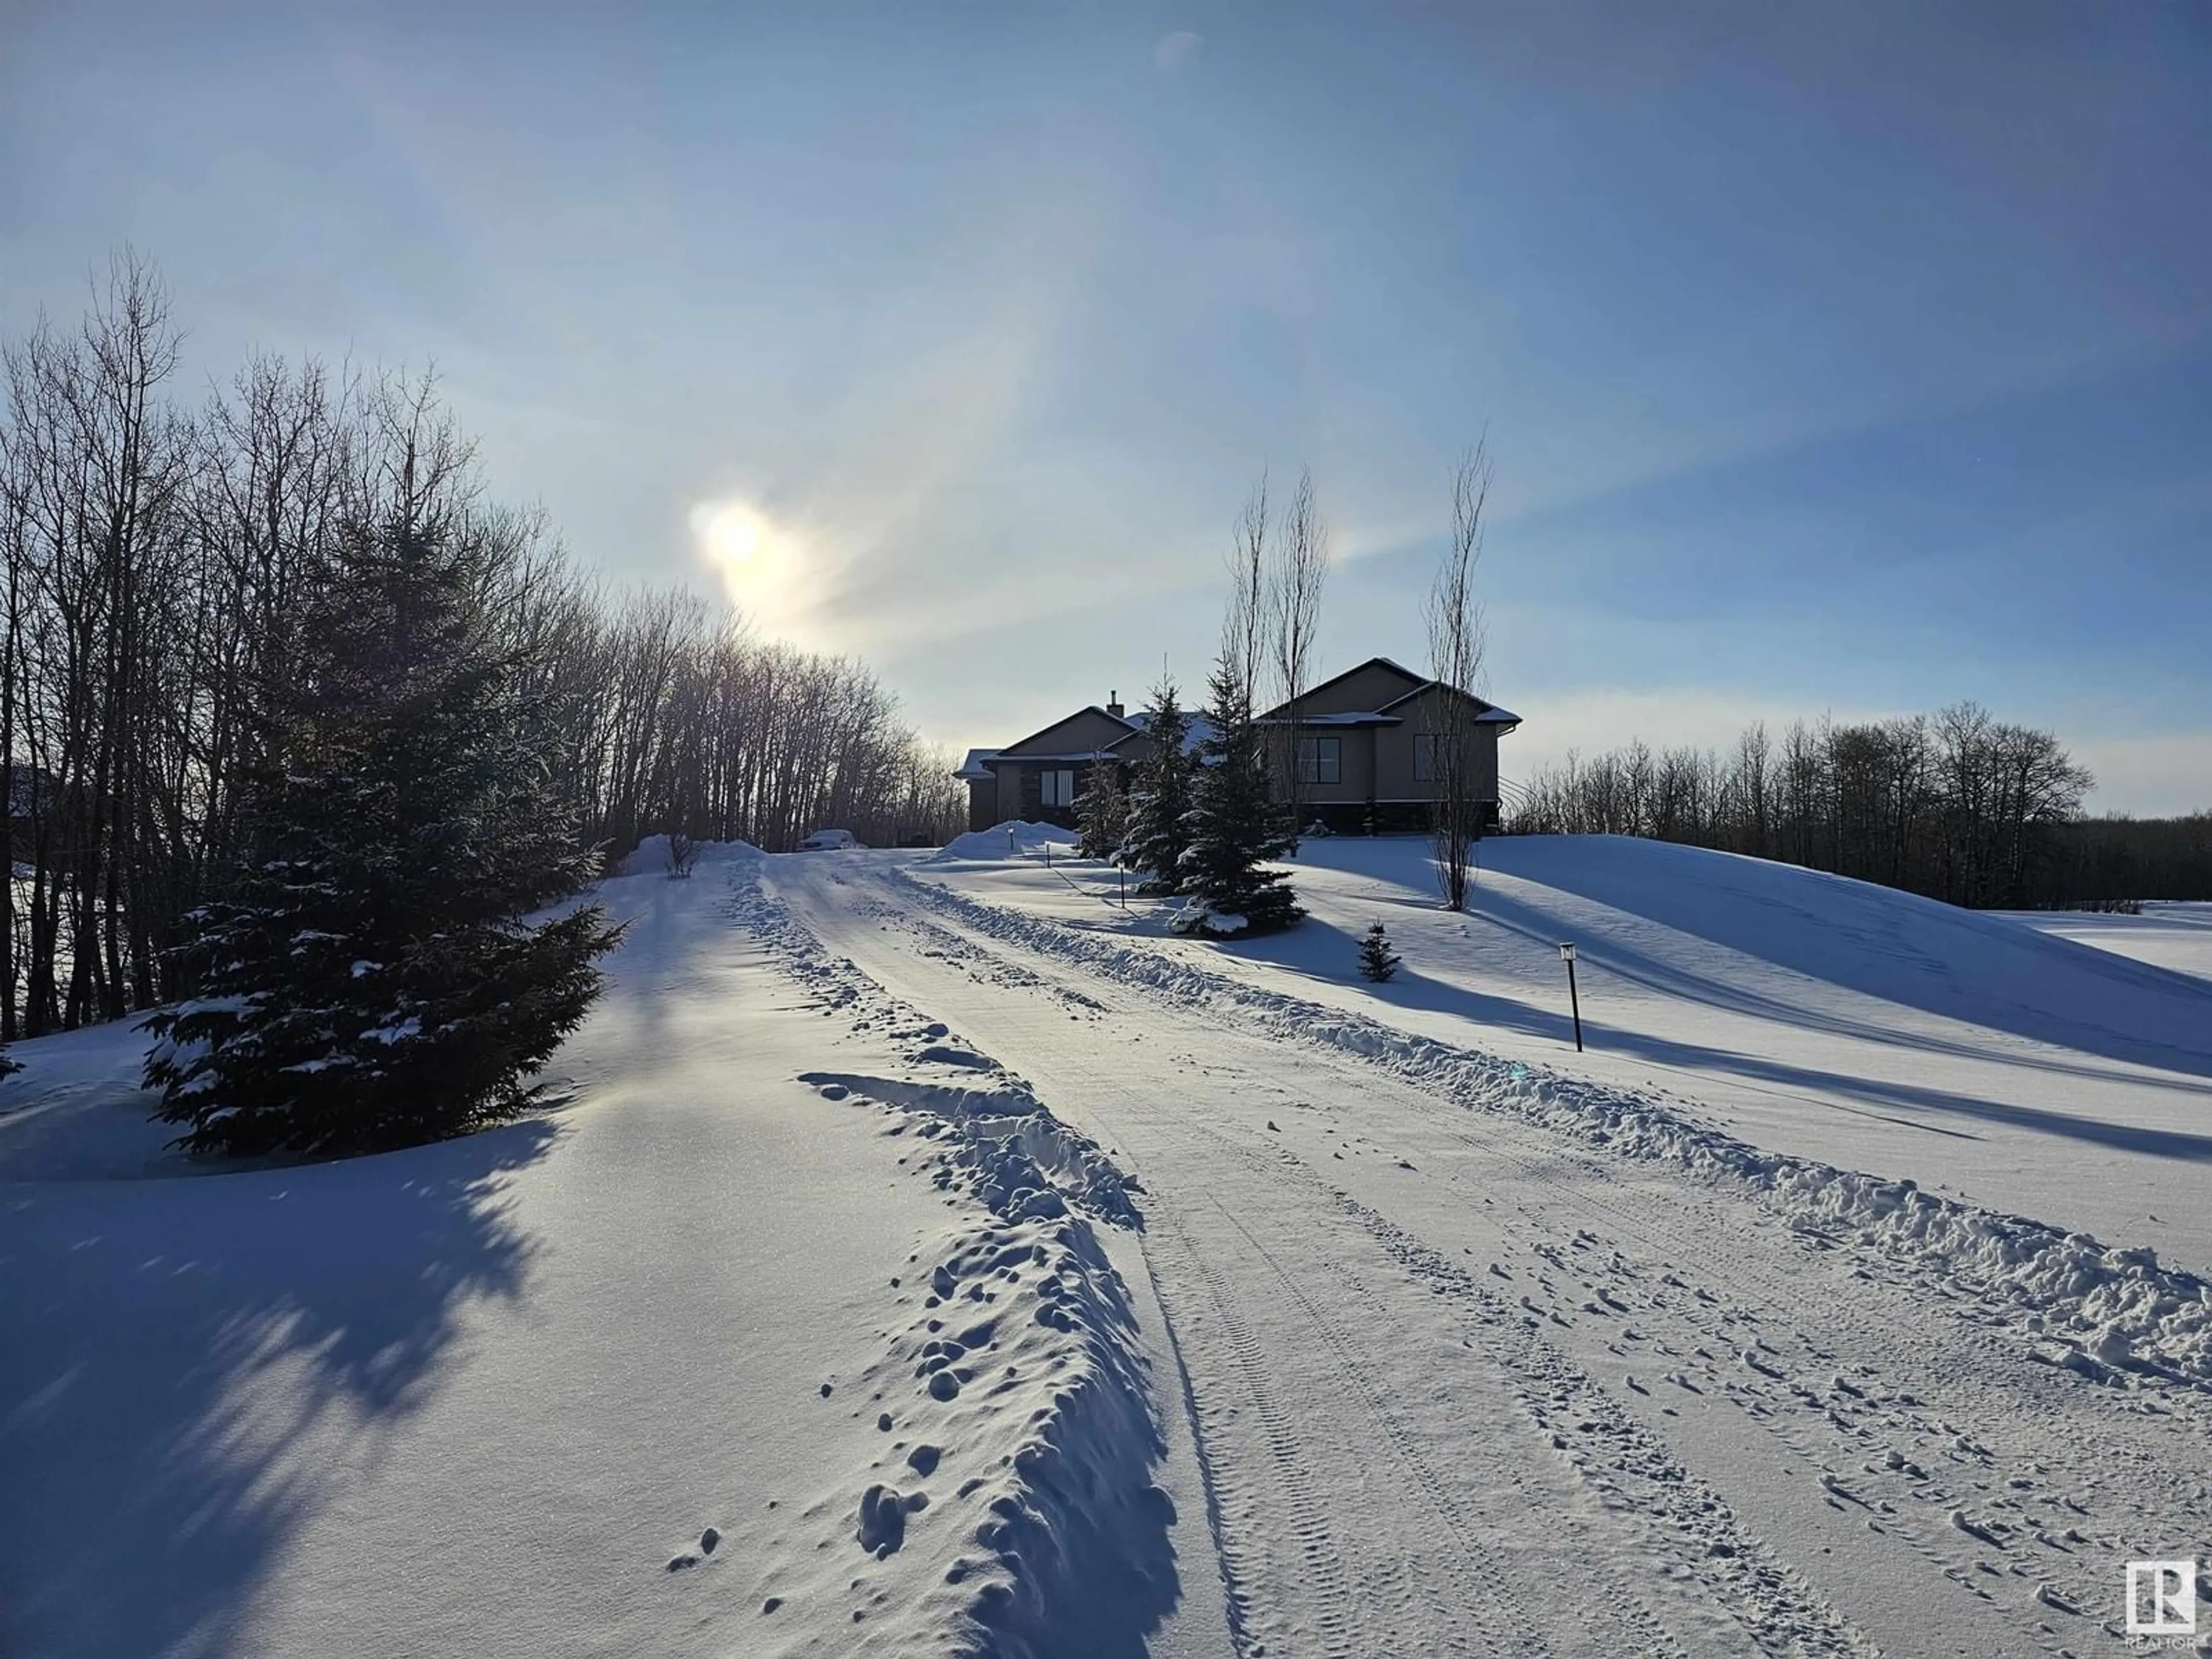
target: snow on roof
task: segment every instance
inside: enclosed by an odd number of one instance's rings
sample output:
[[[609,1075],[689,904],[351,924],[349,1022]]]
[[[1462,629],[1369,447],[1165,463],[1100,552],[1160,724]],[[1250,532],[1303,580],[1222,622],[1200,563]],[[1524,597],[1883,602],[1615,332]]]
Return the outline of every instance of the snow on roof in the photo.
[[[1378,713],[1346,712],[1300,714],[1296,721],[1299,727],[1383,726],[1403,724],[1400,717]],[[1258,717],[1255,724],[1274,726],[1291,724],[1289,715],[1271,715]]]
[[[979,780],[994,775],[990,763],[996,759],[999,750],[976,748],[969,750],[962,765],[952,775],[956,780]]]
[[[1521,716],[1492,704],[1477,717],[1479,723],[1490,723],[1508,724],[1516,726],[1521,723]]]

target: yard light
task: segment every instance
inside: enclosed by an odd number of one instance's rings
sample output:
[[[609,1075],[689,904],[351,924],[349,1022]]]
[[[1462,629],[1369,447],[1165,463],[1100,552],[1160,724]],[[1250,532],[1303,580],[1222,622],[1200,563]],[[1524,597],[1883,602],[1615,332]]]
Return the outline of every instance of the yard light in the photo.
[[[1559,954],[1567,967],[1577,1052],[1583,1052],[1583,1047],[1579,1016],[1578,996],[1576,978],[1577,946],[1572,942],[1561,942],[1559,946]]]

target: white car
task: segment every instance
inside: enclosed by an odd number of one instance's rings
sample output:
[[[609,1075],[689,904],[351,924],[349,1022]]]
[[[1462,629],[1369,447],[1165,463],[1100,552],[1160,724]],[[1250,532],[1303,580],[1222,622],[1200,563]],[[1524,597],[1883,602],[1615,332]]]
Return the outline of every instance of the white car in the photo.
[[[845,850],[857,848],[860,845],[850,831],[842,830],[817,830],[799,842],[799,851]]]

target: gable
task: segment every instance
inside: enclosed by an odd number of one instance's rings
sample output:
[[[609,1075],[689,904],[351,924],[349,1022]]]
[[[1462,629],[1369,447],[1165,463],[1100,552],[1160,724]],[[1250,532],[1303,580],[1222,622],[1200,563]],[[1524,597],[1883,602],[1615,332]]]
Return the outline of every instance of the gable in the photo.
[[[1000,760],[1086,755],[1109,748],[1132,732],[1133,726],[1094,706],[1084,709],[997,752]]]
[[[1301,715],[1375,712],[1425,684],[1425,678],[1379,656],[1323,682],[1306,692],[1297,702]],[[1269,711],[1271,716],[1284,712],[1279,708]]]
[[[1438,720],[1437,708],[1441,698],[1460,697],[1474,705],[1474,722],[1481,726],[1496,726],[1508,732],[1519,725],[1519,717],[1496,707],[1480,696],[1430,682],[1407,694],[1388,706],[1387,713],[1402,720],[1409,728],[1424,731],[1436,729]]]

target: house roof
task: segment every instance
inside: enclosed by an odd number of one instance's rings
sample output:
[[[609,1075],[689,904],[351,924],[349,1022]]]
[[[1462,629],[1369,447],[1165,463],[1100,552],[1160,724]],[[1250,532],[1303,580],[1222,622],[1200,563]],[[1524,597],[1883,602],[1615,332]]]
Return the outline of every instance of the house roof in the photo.
[[[1376,656],[1334,675],[1303,692],[1298,701],[1303,702],[1346,679],[1372,668],[1379,667],[1401,677],[1412,690],[1418,690],[1430,683],[1426,678],[1384,656]],[[1288,707],[1287,700],[1257,718],[1270,720],[1285,714]]]
[[[1300,702],[1354,675],[1379,667],[1401,677],[1407,684],[1407,690],[1370,712],[1350,712],[1336,714],[1300,714],[1297,723],[1302,726],[1382,725],[1401,723],[1401,719],[1389,712],[1443,683],[1409,669],[1389,657],[1375,656],[1324,681],[1301,694]],[[1511,728],[1521,723],[1521,717],[1469,692],[1460,692],[1479,706],[1478,721]],[[1257,718],[1262,723],[1287,723],[1289,704],[1287,701]]]
[[[1085,714],[1096,714],[1124,728],[1123,737],[1139,729],[1133,722],[1094,704],[1074,710],[1012,744],[1006,745],[995,753],[994,757],[1000,756],[1014,758],[1048,758],[1042,756],[1018,757],[1012,752]],[[1079,757],[1087,758],[1093,751],[1085,749]]]
[[[1519,716],[1489,702],[1475,694],[1445,686],[1440,681],[1428,680],[1401,696],[1384,705],[1382,712],[1386,712],[1423,694],[1433,686],[1454,691],[1478,705],[1477,722],[1503,725],[1510,728],[1521,723]]]
[[[990,762],[995,759],[998,752],[995,749],[969,749],[961,767],[951,775],[956,779],[975,781],[994,775]]]
[[[1302,714],[1297,715],[1297,723],[1300,728],[1384,726],[1403,724],[1400,717],[1377,712],[1346,712]],[[1291,723],[1288,714],[1279,716],[1272,714],[1255,717],[1255,724],[1283,726]]]

